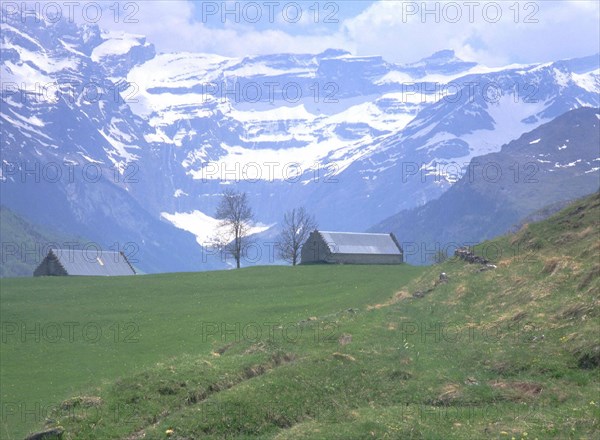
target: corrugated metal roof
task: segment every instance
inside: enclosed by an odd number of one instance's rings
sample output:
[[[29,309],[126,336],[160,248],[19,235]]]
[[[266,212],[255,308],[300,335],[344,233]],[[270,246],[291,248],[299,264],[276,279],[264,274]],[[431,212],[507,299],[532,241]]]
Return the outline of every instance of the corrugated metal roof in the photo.
[[[335,232],[325,231],[318,231],[328,246],[332,253],[349,254],[373,254],[400,255],[403,253],[390,234],[364,233]]]
[[[93,276],[110,276],[135,275],[135,271],[123,253],[110,251],[100,251],[96,249],[81,250],[73,249],[51,249],[48,257],[54,256],[66,271],[68,275]]]

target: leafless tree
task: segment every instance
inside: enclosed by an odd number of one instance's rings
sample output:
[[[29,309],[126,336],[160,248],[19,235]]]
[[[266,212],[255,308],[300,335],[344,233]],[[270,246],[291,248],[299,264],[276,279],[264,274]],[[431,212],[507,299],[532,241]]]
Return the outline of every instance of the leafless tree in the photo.
[[[222,235],[216,239],[221,243],[221,248],[233,256],[236,262],[236,267],[240,269],[240,263],[245,243],[250,227],[250,223],[254,218],[252,210],[249,204],[248,198],[245,192],[241,193],[231,189],[226,189],[217,208],[216,214],[216,218],[221,220],[220,227]]]
[[[308,238],[311,232],[317,228],[317,223],[313,215],[308,214],[304,207],[295,208],[285,213],[278,242],[279,256],[286,261],[291,262],[293,266],[298,263],[301,248]]]

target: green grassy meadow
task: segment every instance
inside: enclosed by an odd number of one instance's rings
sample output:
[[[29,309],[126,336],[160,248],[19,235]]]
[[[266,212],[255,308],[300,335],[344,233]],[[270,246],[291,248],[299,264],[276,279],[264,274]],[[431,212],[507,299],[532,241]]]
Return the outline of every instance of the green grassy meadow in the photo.
[[[176,356],[206,354],[221,345],[249,338],[267,337],[274,324],[288,326],[286,335],[281,330],[273,339],[292,338],[298,321],[314,316],[326,316],[350,308],[363,308],[367,304],[385,299],[424,269],[410,267],[341,267],[310,266],[306,267],[261,267],[230,271],[105,278],[29,278],[1,280],[1,348],[2,438],[21,438],[29,431],[43,424],[47,415],[62,401],[86,388],[93,388],[151,367],[157,363]]]
[[[3,416],[3,438],[21,438],[25,432],[61,426],[63,439],[395,439],[595,439],[600,437],[600,196],[596,194],[571,206],[543,222],[526,225],[517,233],[478,245],[475,252],[494,261],[494,268],[453,259],[428,268],[363,266],[264,267],[225,272],[100,279],[32,279],[2,280],[2,334],[10,339],[2,345],[2,400],[54,404],[45,421]],[[115,323],[135,323],[136,342],[126,343],[107,331],[100,342],[20,342],[6,332],[6,323],[20,320],[26,323],[61,321],[97,322],[104,329]],[[440,271],[448,274],[448,282],[439,282]]]

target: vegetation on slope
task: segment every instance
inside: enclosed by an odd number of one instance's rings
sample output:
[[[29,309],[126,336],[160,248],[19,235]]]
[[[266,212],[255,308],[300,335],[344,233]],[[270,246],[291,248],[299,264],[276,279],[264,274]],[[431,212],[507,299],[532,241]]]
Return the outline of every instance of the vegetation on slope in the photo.
[[[0,266],[0,277],[15,277],[32,276],[35,269],[46,255],[47,251],[52,244],[57,247],[64,243],[86,243],[88,242],[41,226],[33,225],[17,214],[4,206],[0,206],[0,229],[2,240],[2,252]]]
[[[212,349],[164,359],[155,366],[91,389],[67,401],[53,415],[52,424],[64,427],[63,438],[182,439],[260,438],[265,439],[426,439],[505,438],[510,439],[597,438],[599,432],[600,352],[599,334],[600,242],[599,238],[600,198],[597,194],[572,205],[544,222],[524,226],[519,232],[480,245],[475,252],[492,260],[495,267],[467,263],[455,258],[428,269],[408,283],[398,283],[397,293],[361,306],[340,309],[339,313],[318,315],[298,321],[285,335],[275,326],[272,337],[247,335],[236,341],[220,330],[210,336]],[[345,269],[360,272],[376,268],[321,267],[324,271]],[[440,272],[447,273],[448,281],[439,281]]]

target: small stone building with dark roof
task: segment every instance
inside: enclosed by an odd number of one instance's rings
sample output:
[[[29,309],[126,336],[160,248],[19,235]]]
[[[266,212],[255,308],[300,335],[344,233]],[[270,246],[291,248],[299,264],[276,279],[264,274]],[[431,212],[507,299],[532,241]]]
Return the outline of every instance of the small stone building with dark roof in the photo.
[[[301,248],[301,263],[366,264],[403,264],[403,250],[393,234],[337,232],[321,231],[314,230]]]
[[[73,249],[51,249],[48,254],[36,269],[33,274],[35,276],[114,276],[135,275],[136,271],[122,252],[104,251],[100,251],[96,249],[81,250]]]

